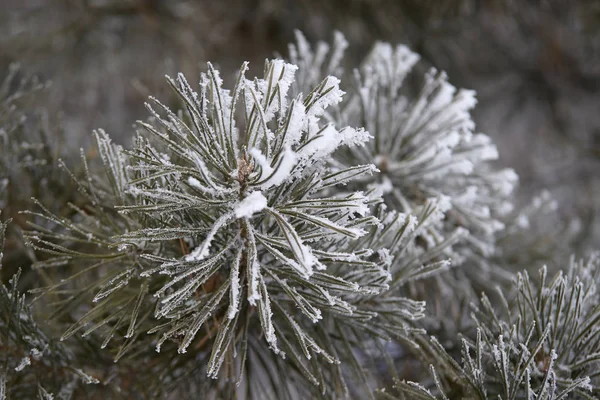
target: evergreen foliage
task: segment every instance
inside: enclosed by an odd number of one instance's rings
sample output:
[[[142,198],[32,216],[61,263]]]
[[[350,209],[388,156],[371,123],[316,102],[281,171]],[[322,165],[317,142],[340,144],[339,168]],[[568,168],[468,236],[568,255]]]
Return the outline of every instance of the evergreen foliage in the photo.
[[[20,271],[10,279],[10,286],[0,286],[0,347],[2,354],[0,373],[0,398],[30,398],[53,399],[53,392],[59,399],[70,398],[76,387],[82,383],[87,384],[97,384],[98,380],[85,373],[78,368],[73,356],[68,348],[61,343],[51,339],[40,329],[34,319],[30,305],[26,301],[26,297],[17,288]],[[2,269],[2,263],[5,235],[8,223],[1,223],[0,228],[0,272]]]
[[[475,340],[463,338],[461,364],[449,356],[436,338],[432,337],[429,356],[432,363],[431,370],[435,384],[440,391],[439,397],[426,388],[413,382],[398,382],[396,386],[400,393],[409,398],[431,399],[463,397],[478,399],[496,398],[501,399],[556,399],[577,398],[594,399],[600,388],[600,310],[598,306],[599,258],[595,255],[587,259],[578,261],[573,260],[566,271],[560,271],[551,279],[545,266],[539,272],[539,284],[533,283],[527,272],[518,273],[513,285],[515,297],[510,303],[500,291],[500,307],[493,305],[484,294],[478,304],[473,306],[472,317],[477,325]],[[383,398],[390,397],[381,392]]]
[[[350,77],[343,71],[346,40],[338,32],[331,46],[319,42],[313,50],[301,33],[290,47],[290,61],[266,60],[262,77],[247,79],[248,63],[244,63],[229,86],[210,62],[195,87],[182,74],[166,80],[176,96],[166,102],[150,97],[147,120],[138,122],[131,146],[117,146],[103,129],[93,132],[94,146],[75,163],[69,150],[29,136],[38,129],[27,127],[17,98],[41,87],[34,81],[15,86],[13,69],[0,93],[2,207],[29,225],[24,235],[31,267],[28,296],[18,291],[19,272],[0,290],[0,344],[5,355],[0,379],[0,398],[196,398],[286,399],[301,398],[478,398],[527,399],[594,398],[599,390],[598,257],[571,264],[567,272],[549,281],[545,267],[537,283],[524,272],[511,277],[535,257],[511,255],[532,250],[528,244],[516,251],[512,239],[519,236],[536,237],[528,221],[551,200],[537,200],[528,208],[515,210],[512,193],[518,179],[514,171],[495,167],[498,152],[489,137],[476,132],[470,113],[476,102],[473,91],[455,89],[442,72],[430,70],[416,91],[405,81],[420,57],[405,47],[378,43]],[[19,196],[33,196],[33,206],[18,213],[7,186],[24,186]],[[58,178],[52,187],[60,197],[39,189],[39,174]],[[17,224],[5,222],[0,230],[3,245],[5,228]]]
[[[404,45],[394,46],[387,43],[376,43],[363,62],[348,75],[347,95],[336,111],[327,115],[338,123],[363,126],[375,137],[364,146],[339,151],[332,162],[340,168],[353,163],[374,163],[380,172],[358,182],[358,187],[369,187],[381,193],[388,209],[411,213],[419,212],[428,202],[435,201],[441,212],[436,221],[416,235],[417,246],[428,249],[438,246],[444,247],[444,255],[452,260],[453,272],[411,285],[410,295],[427,301],[431,317],[421,321],[429,332],[441,336],[439,340],[455,337],[463,325],[469,323],[465,313],[469,301],[477,297],[477,292],[492,290],[495,284],[507,284],[510,280],[509,269],[498,255],[503,251],[495,241],[507,235],[507,224],[512,228],[511,214],[514,208],[512,194],[518,178],[513,170],[497,168],[492,162],[498,158],[498,151],[488,136],[476,132],[470,112],[476,103],[475,94],[472,90],[458,89],[449,83],[445,74],[432,69],[421,79],[412,79],[411,72],[421,58]],[[349,45],[340,33],[336,34],[332,44],[318,43],[313,50],[302,34],[296,32],[296,45],[290,45],[291,60],[309,71],[342,72],[343,54]],[[302,75],[298,91],[314,80],[317,73]],[[526,223],[529,216],[521,215],[520,222]]]

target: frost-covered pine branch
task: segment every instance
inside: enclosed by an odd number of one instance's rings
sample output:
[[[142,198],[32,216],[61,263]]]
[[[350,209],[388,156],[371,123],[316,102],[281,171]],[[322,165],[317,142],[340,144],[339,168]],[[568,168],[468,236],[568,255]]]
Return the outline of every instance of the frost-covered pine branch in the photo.
[[[71,207],[75,216],[69,219],[55,214],[37,202],[41,212],[27,212],[61,228],[50,230],[38,224],[27,235],[34,248],[52,256],[35,263],[36,268],[55,269],[56,282],[35,292],[59,297],[66,316],[74,322],[61,337],[65,340],[75,334],[95,338],[121,362],[132,353],[151,359],[148,348],[156,348],[156,358],[168,363],[178,360],[182,370],[163,378],[172,383],[185,372],[215,379],[214,383],[197,377],[194,384],[208,386],[225,397],[234,393],[246,398],[309,396],[319,393],[367,393],[377,375],[360,367],[366,358],[381,357],[384,342],[392,337],[409,344],[416,329],[410,322],[423,317],[425,303],[408,299],[399,289],[404,285],[436,273],[449,265],[442,255],[446,242],[425,250],[414,245],[414,240],[440,212],[437,201],[426,202],[415,216],[383,209],[378,190],[348,190],[354,181],[377,172],[371,163],[334,166],[330,156],[340,148],[361,147],[372,137],[363,129],[323,122],[322,116],[342,99],[338,78],[329,75],[305,94],[289,95],[298,68],[281,60],[266,61],[264,78],[246,79],[247,64],[242,65],[232,90],[225,89],[219,73],[210,63],[197,93],[182,75],[168,80],[184,108],[176,113],[153,97],[147,107],[153,118],[143,123],[131,151],[112,144],[107,134],[98,130],[95,137],[104,177],[82,157],[86,177],[73,177],[86,203]],[[347,384],[347,373],[357,376],[362,385]],[[308,381],[310,385],[296,385],[297,380]]]
[[[395,47],[387,43],[377,43],[363,62],[354,72],[354,85],[348,85],[346,99],[326,116],[339,123],[364,126],[375,138],[364,146],[341,150],[333,161],[343,166],[348,163],[374,163],[382,173],[368,177],[359,184],[379,189],[389,207],[405,212],[413,212],[420,209],[427,199],[438,199],[444,212],[438,228],[421,236],[429,246],[459,228],[464,228],[466,235],[462,242],[468,244],[468,252],[484,255],[493,254],[494,234],[503,228],[501,217],[513,209],[510,195],[517,180],[515,171],[498,169],[489,162],[498,159],[497,149],[488,136],[476,132],[470,112],[476,103],[474,91],[458,90],[448,82],[446,75],[433,69],[426,74],[421,89],[415,93],[405,87],[404,82],[420,57],[402,44]],[[341,34],[337,33],[333,44],[318,43],[314,52],[301,34],[297,31],[297,43],[290,46],[290,59],[313,73],[303,75],[297,90],[305,90],[303,86],[313,84],[315,71],[340,70],[347,45]],[[469,256],[464,249],[454,257],[456,263]]]
[[[369,252],[332,254],[331,247],[343,248],[343,242],[363,236],[366,227],[378,221],[367,215],[370,198],[358,192],[328,197],[326,189],[346,179],[357,168],[331,173],[324,169],[322,160],[340,145],[360,145],[369,138],[366,132],[348,127],[338,130],[332,125],[319,126],[319,118],[325,107],[341,100],[336,78],[328,77],[304,98],[288,99],[288,90],[296,70],[295,66],[276,60],[266,63],[264,79],[246,80],[244,64],[232,92],[223,89],[221,77],[211,66],[201,80],[201,94],[194,93],[183,76],[169,81],[185,103],[189,114],[190,125],[155,100],[164,117],[149,107],[156,120],[156,125],[143,124],[147,131],[164,143],[165,154],[140,138],[136,149],[131,154],[135,178],[129,190],[140,202],[120,209],[122,213],[134,213],[148,218],[164,220],[165,227],[130,232],[121,237],[122,242],[136,244],[148,240],[149,233],[157,241],[181,239],[191,251],[180,258],[145,256],[161,265],[141,274],[151,279],[164,275],[171,276],[153,295],[160,300],[154,316],[171,320],[160,329],[161,336],[157,346],[173,336],[183,336],[178,352],[185,353],[211,315],[218,317],[217,337],[207,369],[209,376],[217,377],[226,356],[231,357],[242,325],[239,317],[256,312],[266,341],[274,353],[283,355],[297,350],[284,343],[280,344],[272,313],[285,317],[293,311],[286,307],[296,305],[313,324],[322,319],[322,309],[352,314],[352,306],[344,300],[345,296],[370,293],[378,288],[361,288],[360,280],[369,276],[346,279],[353,265],[359,267]],[[296,333],[306,357],[322,352],[325,359],[334,362],[333,356],[326,354],[291,318],[287,324]],[[327,261],[347,258],[348,267],[337,276],[327,273]],[[241,106],[245,116],[245,128],[240,136],[235,106]],[[358,173],[370,173],[373,169],[367,164]],[[197,292],[209,284],[205,298]],[[370,273],[384,274],[372,265]],[[272,297],[281,297],[275,306]]]
[[[97,384],[98,380],[77,367],[77,363],[69,349],[61,343],[50,338],[37,324],[27,297],[18,290],[20,271],[9,280],[9,286],[0,285],[0,399],[32,398],[47,399],[57,398],[64,399],[70,398],[75,390],[83,384]],[[10,220],[5,223],[0,223],[0,272],[2,272],[2,264],[6,228]]]
[[[331,46],[322,42],[312,48],[300,33],[290,51],[291,64],[280,59],[266,60],[263,76],[249,79],[245,62],[229,84],[210,63],[196,86],[180,74],[167,80],[175,95],[167,100],[149,99],[149,119],[139,122],[131,146],[119,146],[102,130],[94,131],[94,148],[79,151],[80,163],[59,161],[68,150],[37,140],[22,117],[32,114],[12,93],[27,93],[30,85],[4,84],[0,114],[2,134],[0,172],[23,191],[2,205],[17,222],[11,242],[20,245],[19,226],[30,225],[24,237],[31,248],[23,262],[29,296],[18,295],[16,277],[0,293],[0,344],[11,351],[1,371],[9,396],[51,398],[196,398],[199,392],[209,398],[272,399],[321,398],[536,398],[593,397],[598,392],[597,259],[572,264],[568,272],[549,282],[544,269],[539,283],[523,272],[510,287],[511,271],[544,259],[560,260],[568,246],[536,246],[543,237],[528,230],[540,211],[552,209],[546,196],[514,211],[511,195],[517,176],[492,164],[498,155],[488,136],[476,133],[470,113],[475,104],[474,93],[452,87],[444,74],[431,69],[416,92],[405,82],[420,57],[405,47],[379,43],[343,84],[346,39],[337,33]],[[50,192],[35,182],[40,177],[61,177]],[[94,376],[99,385],[78,385],[81,369]],[[48,344],[44,358],[37,358],[39,342]],[[470,310],[469,306],[483,290],[487,295]],[[25,211],[24,197],[33,197],[34,206]],[[389,388],[392,377],[397,379],[396,390]]]
[[[472,317],[478,326],[474,340],[463,339],[461,364],[446,353],[443,346],[433,337],[428,347],[432,364],[433,389],[411,382],[397,382],[397,389],[408,398],[443,399],[457,396],[478,399],[589,399],[597,399],[600,393],[600,311],[598,305],[598,286],[600,282],[600,264],[598,255],[586,259],[578,261],[572,260],[567,270],[558,272],[554,277],[550,277],[545,267],[540,270],[539,284],[533,283],[527,272],[519,273],[515,278],[513,289],[516,293],[515,298],[509,301],[500,290],[500,307],[494,306],[485,294],[477,305],[473,305]]]
[[[420,247],[428,249],[445,244],[444,256],[452,259],[453,272],[438,276],[428,282],[414,285],[411,294],[427,300],[432,318],[427,318],[427,328],[452,337],[456,335],[457,326],[464,322],[463,309],[479,290],[489,289],[490,282],[508,281],[510,274],[493,258],[496,253],[496,240],[503,233],[506,218],[513,208],[511,195],[518,177],[511,169],[498,169],[492,162],[498,158],[497,149],[488,136],[476,132],[470,113],[476,102],[474,91],[454,88],[449,82],[445,73],[431,69],[422,80],[421,87],[415,91],[406,82],[420,57],[405,46],[377,43],[359,67],[353,70],[354,82],[343,87],[349,94],[325,117],[337,123],[363,126],[375,137],[364,146],[339,150],[331,163],[339,168],[352,163],[374,163],[380,172],[354,182],[355,187],[367,187],[380,193],[390,210],[417,214],[430,202],[438,203],[437,214],[415,239]],[[295,90],[301,91],[313,82],[317,71],[340,71],[344,66],[343,54],[348,44],[340,33],[336,33],[332,44],[318,43],[313,49],[301,33],[297,32],[296,43],[290,46],[290,59],[312,73],[302,75]]]

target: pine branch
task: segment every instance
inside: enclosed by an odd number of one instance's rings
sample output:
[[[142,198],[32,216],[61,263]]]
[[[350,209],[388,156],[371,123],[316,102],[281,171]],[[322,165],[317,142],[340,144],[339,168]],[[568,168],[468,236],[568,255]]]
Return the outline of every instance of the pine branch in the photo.
[[[433,275],[449,264],[439,259],[453,239],[426,250],[413,245],[415,236],[426,231],[440,216],[439,203],[429,201],[417,216],[376,209],[381,200],[377,191],[346,190],[346,185],[376,172],[372,165],[349,165],[341,169],[333,166],[332,156],[339,147],[361,147],[371,136],[363,130],[321,122],[326,110],[341,100],[338,78],[328,76],[305,95],[289,98],[297,67],[279,60],[266,61],[264,78],[249,80],[244,77],[248,66],[243,63],[232,91],[224,89],[220,73],[209,64],[196,93],[182,75],[168,81],[185,109],[174,112],[153,97],[147,107],[153,117],[147,122],[142,122],[131,151],[112,144],[105,131],[94,132],[102,174],[98,174],[83,157],[84,178],[70,174],[85,200],[85,206],[73,206],[75,217],[67,218],[57,215],[36,200],[39,210],[26,212],[56,227],[49,230],[36,223],[26,235],[34,249],[49,255],[34,266],[52,271],[53,283],[34,292],[57,299],[52,317],[73,321],[61,339],[79,334],[110,349],[116,361],[127,363],[138,353],[150,358],[146,349],[153,347],[161,354],[154,357],[168,363],[181,360],[180,376],[199,369],[216,383],[195,380],[212,391],[230,393],[235,382],[243,390],[255,393],[253,378],[263,382],[267,394],[289,389],[311,395],[357,391],[370,394],[369,386],[378,377],[362,368],[365,356],[372,359],[381,355],[381,342],[393,338],[413,345],[412,336],[420,330],[411,324],[424,316],[424,303],[408,299],[401,290],[406,284]],[[347,373],[355,374],[366,387],[349,388]],[[291,383],[300,379],[312,383],[301,390]],[[264,376],[256,377],[255,363],[264,363]],[[291,369],[289,375],[281,374],[282,364]],[[165,375],[167,384],[174,375]]]
[[[2,355],[0,370],[0,399],[21,398],[31,398],[38,397],[44,399],[53,398],[53,393],[61,398],[69,398],[81,383],[88,384],[97,384],[98,380],[77,368],[73,355],[62,343],[52,340],[40,329],[35,321],[30,304],[26,301],[26,297],[18,291],[17,287],[20,275],[20,271],[10,279],[10,287],[2,285],[0,289],[0,347]],[[0,224],[0,272],[2,269],[2,259],[4,247],[5,233],[10,220]]]
[[[517,275],[514,284],[516,298],[513,302],[504,301],[505,307],[498,310],[484,294],[479,305],[474,305],[472,317],[477,325],[476,337],[474,341],[463,339],[461,365],[446,353],[443,346],[434,338],[424,348],[431,352],[432,360],[442,375],[441,384],[436,384],[441,397],[431,394],[427,388],[408,382],[397,382],[396,389],[405,396],[412,395],[435,399],[444,398],[457,390],[464,396],[483,399],[498,398],[509,400],[523,398],[562,399],[569,398],[596,399],[600,390],[600,376],[597,372],[600,365],[599,331],[600,311],[597,302],[597,287],[600,282],[598,256],[592,256],[586,260],[572,261],[567,271],[558,273],[550,280],[545,267],[540,270],[540,285],[533,284],[526,272]],[[432,366],[436,383],[438,378]]]

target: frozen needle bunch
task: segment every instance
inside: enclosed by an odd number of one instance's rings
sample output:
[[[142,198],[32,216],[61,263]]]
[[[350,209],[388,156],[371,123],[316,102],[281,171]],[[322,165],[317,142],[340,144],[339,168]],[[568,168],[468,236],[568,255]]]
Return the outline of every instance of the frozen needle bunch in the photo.
[[[98,380],[82,371],[70,350],[63,344],[49,337],[34,319],[34,314],[25,294],[19,292],[18,287],[20,271],[11,278],[8,286],[0,284],[0,348],[2,352],[0,356],[0,399],[27,398],[52,399],[52,392],[62,398],[69,398],[77,388],[87,384],[97,384]],[[5,233],[10,220],[0,224],[0,272],[2,271]]]
[[[219,73],[209,64],[196,92],[182,75],[168,80],[183,105],[176,113],[154,98],[147,106],[153,117],[141,125],[132,151],[113,145],[104,131],[94,133],[105,177],[95,176],[83,158],[87,178],[76,180],[87,204],[72,205],[74,217],[67,219],[53,214],[40,204],[43,212],[34,214],[57,224],[62,230],[35,229],[27,235],[35,247],[54,256],[36,263],[37,268],[57,267],[62,279],[36,292],[59,295],[74,321],[62,337],[99,335],[102,348],[116,339],[115,360],[120,360],[128,353],[140,351],[151,359],[143,347],[151,344],[169,359],[189,360],[187,372],[198,369],[216,380],[213,387],[221,393],[246,392],[246,396],[282,396],[343,393],[362,388],[346,383],[345,370],[355,373],[368,388],[369,379],[360,364],[376,352],[384,351],[379,340],[393,337],[410,342],[413,329],[408,322],[422,317],[424,304],[400,296],[396,289],[407,282],[428,276],[448,264],[438,259],[439,251],[414,253],[411,239],[437,211],[435,203],[424,208],[418,217],[382,209],[376,189],[348,190],[353,182],[377,172],[371,163],[333,166],[331,155],[341,148],[361,148],[372,136],[362,128],[340,127],[322,119],[329,108],[343,100],[338,79],[329,75],[304,94],[289,95],[298,68],[281,60],[266,61],[264,78],[246,79],[247,64],[242,65],[232,90],[225,89]],[[309,386],[294,383],[309,380]]]
[[[465,306],[483,290],[493,289],[493,284],[508,284],[511,275],[493,257],[497,252],[496,241],[505,228],[505,219],[513,208],[512,191],[519,179],[513,170],[497,168],[492,162],[498,158],[498,151],[488,136],[476,132],[471,112],[477,101],[472,90],[458,89],[449,83],[445,73],[432,69],[421,78],[411,74],[420,57],[405,46],[377,42],[359,67],[355,68],[343,88],[347,93],[343,100],[326,114],[327,119],[336,123],[363,126],[374,137],[365,146],[339,149],[331,161],[334,167],[344,169],[347,165],[373,163],[381,173],[362,177],[351,184],[350,188],[369,188],[381,194],[388,209],[417,215],[434,202],[437,213],[431,217],[428,224],[414,237],[417,247],[427,252],[443,246],[443,257],[451,258],[452,271],[427,281],[411,285],[411,296],[427,301],[430,318],[423,321],[427,328],[440,335],[455,336],[461,324],[468,322],[464,317]],[[318,73],[341,72],[344,66],[344,54],[348,44],[341,33],[336,33],[332,45],[322,42],[312,48],[301,33],[297,32],[296,43],[289,46],[290,60],[311,73],[302,74],[295,89],[301,91],[313,84]]]
[[[209,72],[201,78],[201,94],[195,93],[182,76],[169,81],[185,104],[188,115],[178,116],[157,102],[158,113],[151,108],[156,124],[141,124],[164,145],[159,149],[139,136],[137,148],[130,153],[132,179],[128,190],[137,200],[135,204],[121,208],[121,212],[159,221],[164,227],[148,228],[123,234],[120,239],[125,244],[181,239],[185,253],[179,259],[154,254],[142,255],[160,265],[142,272],[141,277],[164,283],[153,294],[159,299],[154,317],[168,321],[158,345],[169,337],[183,335],[178,352],[185,352],[203,326],[214,316],[220,321],[215,330],[216,339],[208,366],[209,375],[216,377],[225,358],[245,339],[239,335],[250,313],[259,319],[264,338],[273,352],[283,355],[292,351],[280,338],[273,320],[274,312],[284,319],[300,339],[307,356],[325,352],[307,336],[292,316],[297,308],[311,323],[318,323],[324,309],[351,313],[352,307],[343,298],[377,290],[372,274],[385,281],[385,273],[367,261],[370,251],[350,253],[332,251],[343,248],[343,243],[361,237],[377,220],[368,214],[369,197],[359,191],[335,196],[328,189],[354,176],[372,172],[372,166],[355,166],[343,171],[329,172],[324,165],[325,158],[338,147],[360,145],[370,138],[366,131],[318,124],[325,108],[341,99],[337,78],[328,77],[304,97],[289,99],[288,91],[297,67],[279,60],[266,62],[264,78],[251,81],[245,78],[246,64],[241,70],[233,91],[223,89],[220,75],[209,65]],[[348,266],[335,275],[329,273],[328,264],[343,261]],[[365,274],[355,274],[355,268],[365,268]],[[238,122],[237,112],[244,114]]]
[[[381,173],[363,178],[356,184],[379,190],[389,208],[408,213],[416,213],[430,200],[438,201],[442,212],[439,223],[420,235],[427,247],[433,245],[460,230],[463,236],[461,250],[453,253],[454,263],[459,264],[468,257],[488,256],[494,252],[494,234],[505,227],[500,218],[512,209],[511,193],[518,177],[512,170],[496,168],[489,162],[498,158],[497,149],[488,136],[476,132],[470,112],[476,103],[475,94],[472,90],[457,89],[448,82],[446,74],[432,69],[425,75],[421,88],[415,91],[405,81],[420,57],[405,46],[393,46],[388,43],[377,43],[359,67],[353,71],[354,82],[343,88],[348,92],[343,101],[326,114],[328,119],[337,123],[362,126],[375,137],[364,146],[340,149],[333,162],[340,167],[350,164],[375,164]],[[297,32],[297,43],[290,46],[290,59],[311,73],[302,74],[297,90],[310,86],[318,75],[315,71],[341,71],[347,43],[341,34],[337,32],[332,46],[322,42],[313,50],[301,33]]]
[[[516,400],[524,398],[553,400],[564,399],[597,399],[600,391],[600,310],[598,304],[598,286],[600,282],[600,264],[597,255],[578,261],[572,260],[567,270],[558,272],[554,277],[550,277],[545,267],[540,270],[538,285],[525,272],[517,275],[514,282],[516,298],[510,301],[502,296],[502,305],[495,308],[485,294],[478,304],[473,305],[472,317],[478,326],[473,340],[462,338],[462,362],[458,362],[445,352],[444,347],[433,337],[430,356],[433,381],[428,381],[435,389],[429,389],[417,383],[402,381],[397,382],[396,387],[403,398],[434,399],[459,398]],[[382,399],[395,399],[384,391],[380,393]]]

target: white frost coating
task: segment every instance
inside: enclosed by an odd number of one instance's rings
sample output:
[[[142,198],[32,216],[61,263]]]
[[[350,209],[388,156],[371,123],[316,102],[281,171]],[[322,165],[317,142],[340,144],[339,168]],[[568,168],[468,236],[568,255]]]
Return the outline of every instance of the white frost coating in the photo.
[[[443,110],[439,115],[451,115],[456,113],[454,111],[455,107],[457,116],[461,110],[461,102],[457,103],[454,107],[450,106],[457,88],[446,81],[447,77],[445,72],[441,73],[442,80],[438,80],[437,90],[435,95],[429,102],[427,108],[430,111],[434,112],[438,110]]]
[[[272,75],[272,82],[278,82],[272,86],[278,86],[279,92],[265,110],[265,120],[270,121],[273,117],[276,109],[283,116],[285,112],[287,95],[289,88],[294,81],[295,73],[298,69],[297,65],[285,63],[283,60],[277,59],[271,61]],[[269,87],[270,82],[265,80],[259,84],[262,93],[265,94]],[[276,87],[271,87],[271,92],[272,94]]]
[[[239,305],[240,289],[239,268],[240,264],[241,252],[240,252],[233,265],[231,269],[230,279],[231,283],[230,290],[230,302],[228,310],[228,319],[233,319],[238,311]]]
[[[254,82],[245,78],[244,87],[244,95],[246,114],[248,115],[251,113],[252,109],[255,105],[255,103],[260,103],[257,106],[261,104],[262,98],[262,92],[257,92],[253,90]],[[256,95],[256,101],[254,100]]]
[[[382,179],[382,181],[379,187],[379,190],[380,188],[382,194],[386,194],[392,192],[393,188],[393,184],[391,180],[386,176],[384,175]]]
[[[370,197],[366,196],[361,190],[352,194],[350,198],[356,202],[354,205],[347,207],[351,207],[353,212],[355,212],[362,216],[368,215],[370,211],[369,204]]]
[[[297,159],[296,153],[291,150],[290,147],[286,146],[283,152],[276,170],[274,173],[262,186],[266,188],[279,185],[289,178],[291,172],[295,165],[296,165]]]
[[[287,145],[277,162],[275,170],[271,172],[271,173],[267,180],[260,185],[264,189],[279,185],[286,181],[290,176],[292,171],[296,165],[298,158],[295,152],[293,152]]]
[[[304,36],[301,31],[296,29],[294,30],[296,41],[299,50],[293,52],[296,59],[299,56],[303,58],[308,58],[308,57],[312,58],[313,53],[312,53],[310,45],[307,40]],[[295,51],[295,46],[291,45],[291,47],[293,46]],[[291,58],[294,59],[294,57]]]
[[[260,282],[260,291],[259,298],[262,298],[259,304],[259,314],[263,331],[266,340],[275,354],[279,354],[283,358],[285,358],[285,353],[278,348],[277,343],[277,338],[272,320],[273,314],[271,310],[270,301],[265,283],[261,277]]]
[[[260,180],[265,180],[273,173],[273,169],[270,164],[266,158],[259,149],[253,148],[248,152],[254,159],[261,169],[261,173]]]
[[[477,102],[476,93],[474,90],[465,89],[461,89],[455,97],[454,102],[454,106],[460,110],[466,112],[472,109],[476,106]],[[468,119],[471,119],[468,113],[467,114]]]
[[[400,86],[405,77],[415,64],[419,61],[420,57],[417,53],[412,52],[407,46],[399,45],[392,49],[392,44],[384,43],[377,43],[372,52],[368,63],[366,67],[380,80],[383,85],[393,85],[394,90]]]
[[[300,243],[300,251],[303,259],[301,264],[305,269],[304,271],[300,271],[305,277],[309,277],[314,273],[312,268],[315,264],[319,264],[315,256],[314,256],[310,247]]]
[[[258,285],[260,274],[260,268],[259,264],[255,261],[251,266],[250,271],[250,287],[248,291],[248,301],[252,306],[256,306],[256,301],[261,299],[260,294],[258,290]]]
[[[499,191],[501,196],[508,196],[513,191],[515,187],[518,182],[519,178],[515,171],[511,169],[505,169],[496,173],[492,176],[495,180],[492,182],[495,190]]]
[[[341,137],[341,143],[350,147],[355,146],[361,146],[374,137],[367,131],[363,128],[355,129],[350,127],[346,127],[340,131]]]
[[[193,187],[200,190],[204,191],[204,189],[205,189],[197,179],[193,177],[189,177],[188,180],[188,184]]]
[[[377,182],[369,185],[368,187],[374,189],[374,195],[378,197],[383,196],[387,194],[392,192],[394,188],[393,183],[386,175],[382,175],[381,182]]]
[[[34,359],[34,360],[38,361],[42,358],[43,352],[36,348],[32,348],[30,353]]]
[[[319,116],[323,115],[325,109],[331,105],[334,104],[340,103],[345,92],[339,89],[339,85],[340,81],[337,77],[329,76],[325,78],[324,87],[324,91],[328,92],[314,101],[307,112],[307,116]]]
[[[19,364],[15,367],[15,371],[21,371],[27,366],[31,365],[31,361],[29,357],[27,356],[23,358],[22,358]]]
[[[470,141],[469,145],[474,147],[477,146],[479,147],[477,152],[473,155],[472,160],[482,161],[489,160],[496,160],[499,156],[497,148],[493,143],[490,137],[484,134],[478,133],[480,134],[473,135]]]
[[[345,232],[345,235],[355,239],[362,237],[366,232],[365,230],[358,228],[351,228],[339,225],[329,219],[314,215],[311,215],[310,218],[315,221],[319,222],[323,225],[326,225],[330,227],[329,229],[335,229],[336,231],[340,231]]]
[[[438,198],[437,205],[438,209],[442,212],[446,212],[452,208],[452,201],[450,197],[448,196],[442,195]]]
[[[255,160],[261,169],[261,174],[259,180],[263,182],[259,185],[263,189],[267,189],[273,186],[278,186],[289,178],[291,173],[297,162],[297,154],[291,150],[289,146],[286,146],[283,151],[276,164],[276,169],[272,168],[270,164],[263,154],[258,149],[254,148],[249,151],[249,153]]]
[[[455,196],[452,200],[457,204],[459,204],[464,207],[467,206],[471,206],[476,203],[479,198],[479,186],[472,185],[465,188],[464,192]],[[489,208],[488,211],[489,214]]]
[[[333,50],[331,54],[330,59],[327,70],[332,73],[339,68],[342,61],[344,53],[349,44],[342,33],[338,31],[334,31],[334,41]]]
[[[408,215],[408,219],[407,228],[406,227],[407,232],[411,232],[414,231],[418,223],[418,220],[416,216],[412,215]]]
[[[194,180],[188,180],[188,183],[193,186],[204,192],[207,192],[218,196],[231,191],[216,183],[214,179],[212,174],[200,156],[200,155],[192,151],[188,151],[186,154],[195,164],[198,171],[202,176],[207,186],[208,187],[204,187],[197,179],[191,178]]]
[[[390,254],[389,250],[385,248],[384,248],[377,250],[377,253],[382,263],[387,267],[391,266],[394,258],[394,256]]]
[[[335,150],[339,145],[339,140],[337,137],[338,131],[331,125],[327,125],[320,134],[313,138],[304,146],[303,146],[299,152],[303,156],[309,157],[312,156],[318,158],[326,156]]]
[[[211,63],[207,63],[209,69],[208,76],[211,89],[209,93],[212,94],[211,100],[217,115],[230,115],[232,103],[233,100],[229,90],[223,88],[223,80],[220,75],[220,71],[214,68]],[[224,126],[218,122],[216,125],[221,125],[217,128],[224,133],[228,126]]]
[[[429,200],[432,201],[435,208],[434,212],[432,213],[431,220],[434,221],[441,221],[444,217],[446,212],[452,208],[452,200],[449,196],[441,195],[438,198]]]
[[[294,228],[286,221],[284,217],[274,210],[271,209],[270,212],[279,218],[288,243],[298,263],[297,265],[291,265],[298,270],[296,271],[305,278],[309,278],[313,273],[313,267],[317,263],[317,268],[319,267],[317,258],[313,254],[311,248],[303,244],[302,240],[295,232]]]
[[[305,124],[305,120],[306,116],[305,107],[301,101],[295,101],[291,109],[291,113],[289,118],[287,130],[284,144],[292,146],[299,142],[301,138],[302,132]]]
[[[458,161],[446,165],[446,169],[444,172],[447,174],[470,175],[473,172],[474,166],[472,162],[468,160],[456,160]],[[436,176],[440,176],[434,173],[435,174],[428,174],[427,177]]]
[[[333,125],[328,125],[317,135],[310,140],[299,152],[300,155],[307,157],[312,156],[316,158],[326,157],[338,148],[342,144],[350,146],[361,145],[373,137],[362,128],[357,130],[351,127],[347,127],[340,131],[337,131]]]
[[[442,148],[446,147],[448,148],[452,148],[456,147],[459,143],[461,139],[461,135],[456,131],[452,131],[437,140],[436,144],[438,148]]]
[[[255,213],[260,211],[267,207],[267,200],[264,196],[261,191],[255,191],[250,194],[238,203],[234,210],[235,218],[250,217]]]
[[[216,220],[211,231],[210,231],[202,244],[194,249],[191,253],[185,256],[185,261],[198,261],[203,259],[209,254],[209,250],[212,240],[219,229],[232,217],[232,213],[227,213]]]

